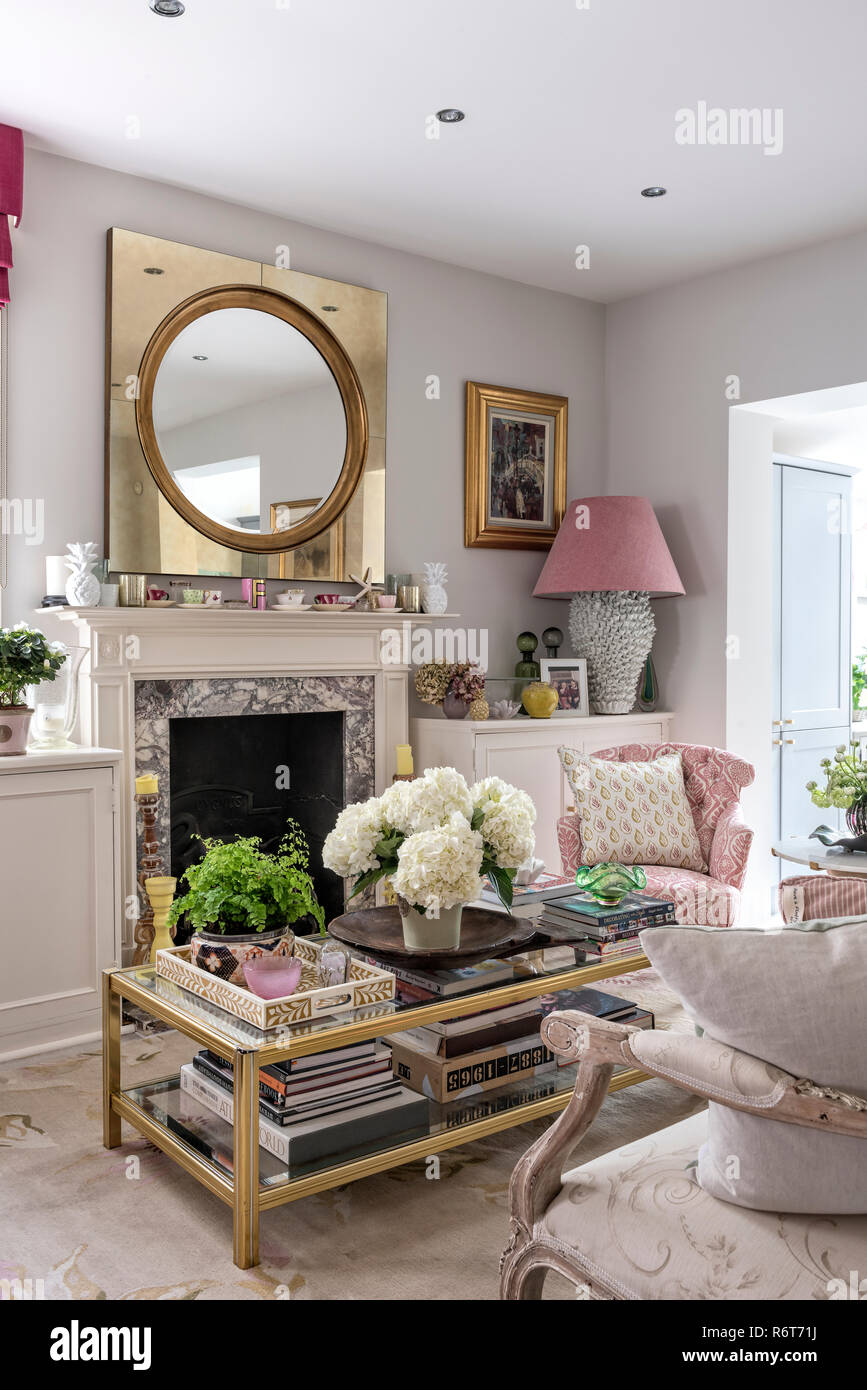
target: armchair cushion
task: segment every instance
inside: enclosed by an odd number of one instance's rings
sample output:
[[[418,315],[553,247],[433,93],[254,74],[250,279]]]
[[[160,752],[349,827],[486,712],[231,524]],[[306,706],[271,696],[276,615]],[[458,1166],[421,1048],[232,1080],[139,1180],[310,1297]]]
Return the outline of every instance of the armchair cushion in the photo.
[[[867,1234],[867,1217],[828,1218],[819,1222],[807,1215],[782,1215],[723,1204],[696,1182],[695,1156],[705,1137],[707,1118],[703,1112],[640,1141],[614,1151],[566,1174],[561,1188],[538,1223],[537,1239],[565,1257],[579,1276],[582,1272],[595,1291],[617,1298],[646,1299],[735,1300],[824,1299],[847,1296],[851,1270],[863,1269]],[[793,1134],[794,1126],[777,1125]]]
[[[707,868],[685,788],[680,752],[670,752],[652,760],[610,761],[589,756],[564,746],[557,751],[575,798],[580,823],[581,847],[580,863],[592,864],[609,860],[631,864],[660,864],[701,872]]]
[[[689,1014],[710,1037],[799,1077],[867,1099],[867,1052],[864,1047],[863,1002],[867,988],[867,921],[849,918],[767,930],[738,928],[660,927],[641,933],[641,945],[667,984],[679,995]],[[867,1144],[845,1135],[801,1130],[711,1104],[707,1143],[699,1156],[698,1179],[703,1188],[721,1200],[757,1209],[812,1213],[867,1213]]]

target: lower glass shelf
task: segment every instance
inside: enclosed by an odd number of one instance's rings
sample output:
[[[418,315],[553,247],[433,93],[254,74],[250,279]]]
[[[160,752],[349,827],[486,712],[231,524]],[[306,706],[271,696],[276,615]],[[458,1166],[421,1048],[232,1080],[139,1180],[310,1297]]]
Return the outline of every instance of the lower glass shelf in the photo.
[[[305,1163],[288,1164],[260,1145],[260,1187],[264,1190],[388,1151],[399,1149],[430,1136],[434,1153],[437,1139],[447,1133],[510,1112],[515,1112],[514,1124],[521,1123],[520,1110],[557,1094],[565,1098],[573,1090],[578,1067],[553,1065],[531,1077],[442,1104],[427,1099],[427,1124],[390,1133],[368,1143],[325,1154]],[[233,1176],[234,1132],[232,1124],[210,1111],[180,1087],[178,1077],[126,1090],[124,1094],[151,1118],[171,1132],[224,1175]]]

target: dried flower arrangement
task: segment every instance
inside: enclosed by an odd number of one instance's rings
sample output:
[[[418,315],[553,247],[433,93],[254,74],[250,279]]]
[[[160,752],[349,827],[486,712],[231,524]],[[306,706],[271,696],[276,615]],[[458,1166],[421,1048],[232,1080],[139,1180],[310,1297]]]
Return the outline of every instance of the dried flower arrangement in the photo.
[[[484,696],[485,674],[475,662],[428,662],[420,666],[415,677],[415,692],[424,703],[441,706],[448,693],[469,705]]]

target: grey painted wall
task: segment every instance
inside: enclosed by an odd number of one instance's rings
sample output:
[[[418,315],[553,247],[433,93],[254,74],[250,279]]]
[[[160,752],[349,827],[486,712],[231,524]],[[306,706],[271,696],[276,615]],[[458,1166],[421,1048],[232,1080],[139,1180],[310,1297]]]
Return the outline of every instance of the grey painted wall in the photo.
[[[676,737],[685,741],[725,744],[728,452],[730,400],[725,397],[726,377],[737,374],[743,403],[867,380],[867,234],[861,234],[709,276],[610,306],[607,314],[606,381],[608,448],[606,492],[645,494],[653,501],[687,591],[685,597],[655,604],[659,628],[655,651],[666,707],[677,711]],[[736,561],[749,568],[758,559],[749,551]]]
[[[10,342],[8,454],[9,496],[45,499],[45,544],[30,547],[17,535],[9,540],[9,586],[2,600],[5,624],[27,616],[44,591],[43,555],[61,552],[69,539],[101,539],[103,502],[103,381],[105,230],[113,225],[262,261],[273,261],[278,245],[290,245],[293,268],[387,291],[389,298],[387,567],[396,571],[419,571],[425,560],[446,560],[450,571],[450,609],[462,612],[466,624],[490,628],[492,671],[510,671],[517,657],[512,639],[523,628],[566,623],[567,605],[530,598],[544,555],[540,552],[466,550],[463,545],[464,393],[467,379],[563,394],[570,398],[569,493],[574,496],[602,491],[604,469],[604,307],[319,230],[179,189],[29,150],[26,170],[25,217],[15,236]],[[441,399],[426,399],[425,379],[435,373],[441,379]]]

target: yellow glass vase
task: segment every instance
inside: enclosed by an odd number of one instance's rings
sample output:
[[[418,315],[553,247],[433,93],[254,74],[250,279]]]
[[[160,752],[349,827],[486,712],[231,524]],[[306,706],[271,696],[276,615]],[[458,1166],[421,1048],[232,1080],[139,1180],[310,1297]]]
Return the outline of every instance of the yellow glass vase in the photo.
[[[167,923],[168,913],[174,898],[177,881],[176,877],[162,876],[154,876],[146,879],[144,885],[153,911],[154,935],[150,953],[150,963],[154,964],[157,950],[170,948],[173,943]]]
[[[544,682],[535,682],[525,687],[522,696],[522,703],[525,710],[531,717],[541,719],[550,718],[559,701],[559,695],[553,687]]]

